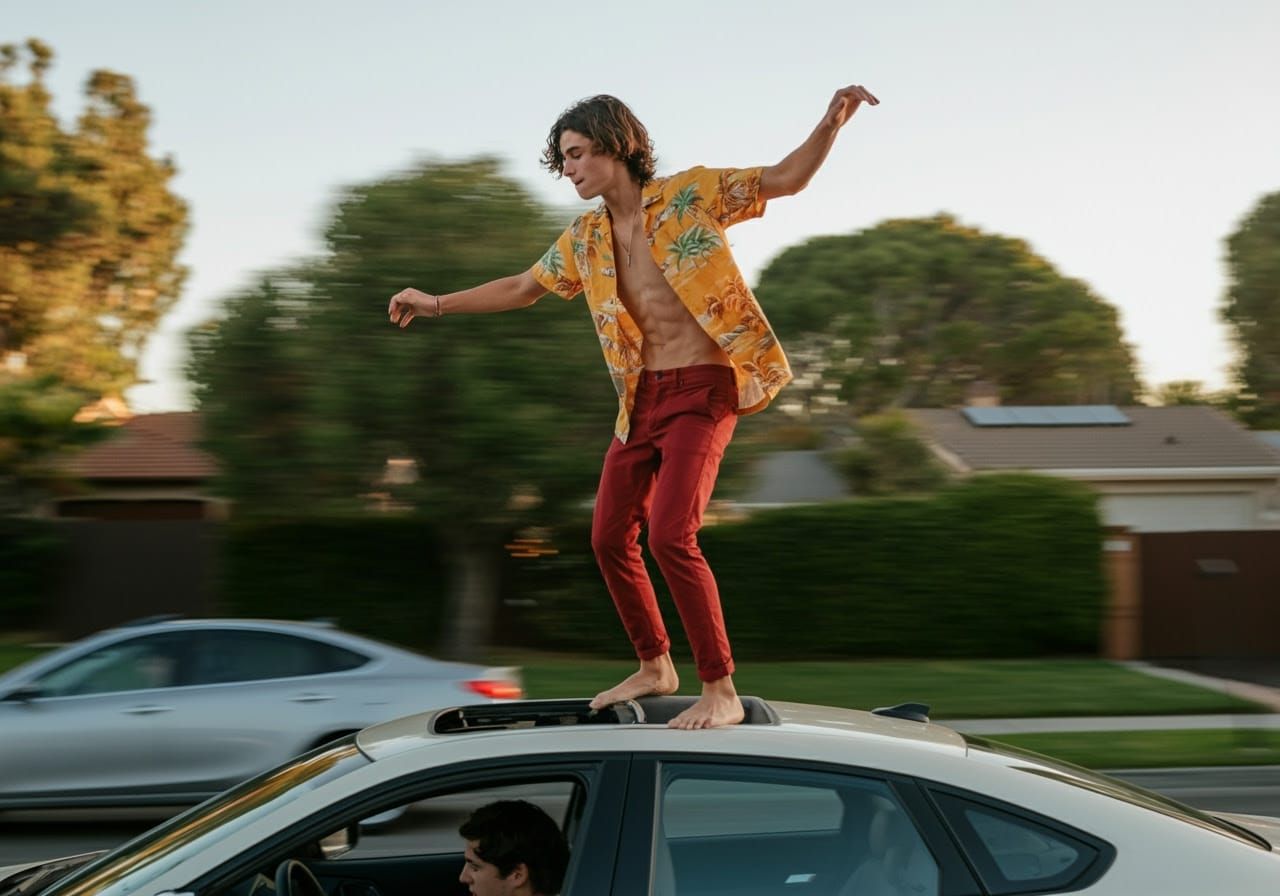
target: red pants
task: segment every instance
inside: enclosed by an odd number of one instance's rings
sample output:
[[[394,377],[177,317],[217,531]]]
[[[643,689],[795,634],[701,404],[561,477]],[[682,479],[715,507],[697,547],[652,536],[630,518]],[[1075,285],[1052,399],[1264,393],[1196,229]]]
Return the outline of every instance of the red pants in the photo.
[[[642,524],[648,522],[648,545],[670,590],[692,648],[699,678],[706,683],[731,674],[734,668],[716,584],[695,537],[715,484],[721,459],[736,426],[737,390],[734,371],[728,366],[710,364],[642,373],[631,417],[627,443],[614,439],[605,457],[593,518],[592,545],[600,569],[639,659],[651,659],[669,651],[670,642],[637,541]]]

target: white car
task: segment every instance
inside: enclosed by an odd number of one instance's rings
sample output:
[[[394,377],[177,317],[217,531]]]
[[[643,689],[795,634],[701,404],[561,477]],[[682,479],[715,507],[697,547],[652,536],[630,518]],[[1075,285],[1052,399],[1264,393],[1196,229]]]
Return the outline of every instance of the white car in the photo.
[[[455,828],[471,809],[499,797],[519,796],[543,806],[562,826],[572,849],[564,896],[999,896],[1072,892],[1100,896],[1243,896],[1280,893],[1280,820],[1205,814],[1117,781],[1035,755],[1011,751],[931,723],[918,704],[865,712],[747,699],[748,719],[738,726],[699,731],[671,730],[663,724],[693,698],[649,698],[592,714],[585,700],[532,701],[453,708],[387,722],[326,746],[186,812],[111,853],[0,871],[0,896],[267,896],[414,896],[465,893],[459,881],[463,844]],[[424,833],[372,849],[357,840],[361,819],[405,806],[440,832],[434,841]]]
[[[335,738],[393,718],[463,702],[522,697],[518,671],[444,662],[317,623],[219,619],[164,619],[113,628],[47,653],[0,676],[0,809],[144,805],[191,805]]]

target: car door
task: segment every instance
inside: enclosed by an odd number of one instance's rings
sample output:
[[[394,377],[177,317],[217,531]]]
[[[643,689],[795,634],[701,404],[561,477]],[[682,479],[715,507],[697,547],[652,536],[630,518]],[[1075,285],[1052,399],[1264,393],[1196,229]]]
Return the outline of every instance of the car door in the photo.
[[[326,810],[296,820],[267,837],[256,836],[254,845],[193,880],[183,882],[180,889],[201,896],[236,896],[260,890],[257,882],[274,880],[283,862],[301,857],[326,892],[388,896],[465,896],[467,889],[459,882],[464,844],[457,827],[476,809],[498,800],[523,799],[543,809],[562,829],[570,852],[560,896],[604,896],[615,878],[619,829],[628,799],[630,755],[611,753],[520,757],[462,763],[431,769],[333,800]],[[325,859],[307,845],[327,835],[359,827],[359,822],[371,815],[400,815],[389,830],[359,835],[357,847],[338,858]]]
[[[139,802],[156,788],[156,732],[159,722],[174,711],[173,694],[185,648],[183,633],[167,632],[124,638],[68,660],[29,683],[39,689],[28,699],[0,701],[0,800],[27,804],[79,802]]]
[[[637,762],[632,786],[653,792],[649,800],[632,796],[618,868],[641,865],[643,887],[631,875],[615,879],[613,892],[619,896],[674,896],[764,896],[785,893],[801,896],[978,896],[979,888],[913,782],[831,767],[793,762],[695,756],[665,756]]]
[[[195,793],[213,793],[288,759],[337,734],[363,727],[368,721],[352,716],[340,673],[357,668],[369,659],[355,652],[317,640],[269,630],[213,626],[193,633],[184,685],[175,694],[175,709],[157,729],[156,776]]]

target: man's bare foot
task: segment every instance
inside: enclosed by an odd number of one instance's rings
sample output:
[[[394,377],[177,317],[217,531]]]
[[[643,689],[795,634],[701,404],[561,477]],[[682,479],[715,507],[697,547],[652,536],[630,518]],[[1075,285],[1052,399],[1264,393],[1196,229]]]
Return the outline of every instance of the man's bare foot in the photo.
[[[668,723],[668,727],[690,730],[732,725],[740,723],[745,718],[745,712],[730,675],[712,682],[704,682],[701,696],[693,705],[679,714]]]
[[[679,687],[678,675],[669,654],[664,654],[659,657],[649,660],[642,660],[639,670],[614,687],[599,693],[590,703],[591,709],[596,710],[602,709],[614,703],[651,695],[668,695],[674,693]]]

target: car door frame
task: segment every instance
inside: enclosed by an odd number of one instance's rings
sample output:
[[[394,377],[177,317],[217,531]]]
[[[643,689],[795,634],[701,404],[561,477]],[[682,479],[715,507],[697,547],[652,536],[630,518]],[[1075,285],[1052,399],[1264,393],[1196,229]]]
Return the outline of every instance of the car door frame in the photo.
[[[408,773],[363,792],[358,800],[340,800],[292,825],[282,834],[262,840],[178,889],[196,894],[221,892],[275,856],[281,861],[307,844],[343,826],[343,822],[415,800],[474,787],[489,786],[507,781],[531,782],[576,776],[584,777],[587,794],[581,822],[576,828],[563,896],[600,894],[614,876],[621,826],[629,796],[631,761],[630,754],[587,752],[549,756],[538,755],[478,760]],[[340,861],[324,865],[309,860],[323,870],[338,867]]]

